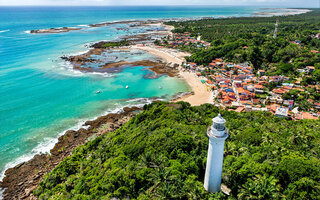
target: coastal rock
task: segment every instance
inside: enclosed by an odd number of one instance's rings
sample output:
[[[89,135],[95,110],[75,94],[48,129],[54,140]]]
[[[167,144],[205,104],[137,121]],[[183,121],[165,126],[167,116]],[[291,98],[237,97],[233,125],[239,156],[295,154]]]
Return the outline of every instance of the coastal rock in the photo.
[[[80,28],[64,27],[60,28],[53,28],[45,29],[31,30],[30,33],[34,34],[49,33],[63,33],[71,31],[80,30],[82,29]]]

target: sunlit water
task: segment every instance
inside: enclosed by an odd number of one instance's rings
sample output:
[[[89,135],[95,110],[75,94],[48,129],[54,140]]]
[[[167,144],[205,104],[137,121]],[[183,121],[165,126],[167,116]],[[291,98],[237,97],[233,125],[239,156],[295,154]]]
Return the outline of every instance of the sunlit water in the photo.
[[[75,71],[59,58],[63,55],[74,54],[88,50],[84,45],[101,40],[112,40],[128,34],[136,34],[142,31],[142,28],[133,28],[129,30],[116,30],[117,25],[97,28],[86,28],[82,30],[58,34],[28,34],[27,30],[57,27],[74,27],[107,21],[141,19],[192,17],[212,16],[216,17],[239,16],[248,16],[259,9],[258,8],[248,7],[181,7],[173,6],[171,7],[51,7],[0,7],[0,144],[0,167],[1,179],[5,169],[23,161],[30,159],[34,154],[47,151],[51,149],[59,136],[67,129],[80,127],[84,121],[112,111],[117,111],[124,106],[140,104],[151,102],[147,98],[157,97],[167,100],[179,92],[186,92],[190,90],[185,82],[176,78],[172,78],[165,76],[155,79],[145,79],[145,75],[151,72],[144,67],[130,67],[117,74],[86,74]],[[149,55],[142,55],[143,59]],[[95,94],[100,89],[101,93]],[[129,88],[125,89],[126,84]]]

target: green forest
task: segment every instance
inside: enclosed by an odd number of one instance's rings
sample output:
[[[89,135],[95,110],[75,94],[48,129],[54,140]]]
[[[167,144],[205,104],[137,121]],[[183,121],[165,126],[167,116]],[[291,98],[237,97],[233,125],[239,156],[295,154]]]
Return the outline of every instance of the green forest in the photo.
[[[175,28],[174,32],[179,33],[189,32],[193,37],[201,36],[201,39],[211,43],[211,46],[207,48],[193,48],[189,46],[178,47],[184,50],[192,52],[192,55],[186,59],[201,65],[206,65],[216,58],[224,58],[230,61],[237,63],[249,62],[256,70],[261,69],[265,69],[269,75],[278,75],[297,76],[296,69],[303,68],[307,66],[316,66],[317,69],[314,73],[314,80],[309,80],[309,82],[316,81],[320,81],[320,53],[312,53],[311,50],[320,51],[320,40],[314,37],[320,30],[320,9],[312,9],[312,12],[299,15],[270,17],[247,17],[214,19],[207,19],[178,22],[167,22],[168,25],[173,25]],[[276,38],[273,37],[276,23],[279,19],[278,33]]]
[[[131,44],[126,40],[121,40],[117,42],[103,42],[105,43],[101,46],[104,48],[116,47],[123,46],[127,46]]]
[[[250,112],[240,113],[223,110],[209,104],[193,107],[184,102],[175,103],[157,102],[145,106],[142,112],[138,114],[116,131],[107,133],[75,149],[72,155],[64,160],[50,173],[45,176],[38,187],[33,193],[41,199],[187,199],[320,199],[320,124],[319,120],[288,121],[265,112]],[[230,136],[226,141],[222,179],[222,183],[231,189],[230,196],[221,192],[214,194],[206,192],[203,185],[208,144],[208,138],[206,134],[207,127],[212,124],[212,120],[219,112],[227,121],[226,125],[230,132]]]

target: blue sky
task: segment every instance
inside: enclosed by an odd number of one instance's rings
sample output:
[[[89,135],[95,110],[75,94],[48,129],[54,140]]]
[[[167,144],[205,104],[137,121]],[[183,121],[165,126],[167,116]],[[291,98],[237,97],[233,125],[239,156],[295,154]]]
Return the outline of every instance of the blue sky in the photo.
[[[267,6],[292,7],[319,7],[319,0],[153,0],[149,1],[143,0],[0,0],[0,5],[94,5],[98,6],[101,5],[107,6],[110,5],[114,6],[117,5],[245,5],[260,6],[264,6],[269,7]]]

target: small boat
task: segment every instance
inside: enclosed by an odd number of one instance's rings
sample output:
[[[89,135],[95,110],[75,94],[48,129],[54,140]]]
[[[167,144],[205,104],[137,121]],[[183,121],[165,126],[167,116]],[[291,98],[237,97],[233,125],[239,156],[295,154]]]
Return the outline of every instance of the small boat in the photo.
[[[159,88],[162,89],[162,86],[160,84]]]
[[[125,88],[128,89],[128,85],[127,84]]]
[[[97,90],[99,91],[96,91],[96,95],[97,94],[101,93],[101,90]]]

